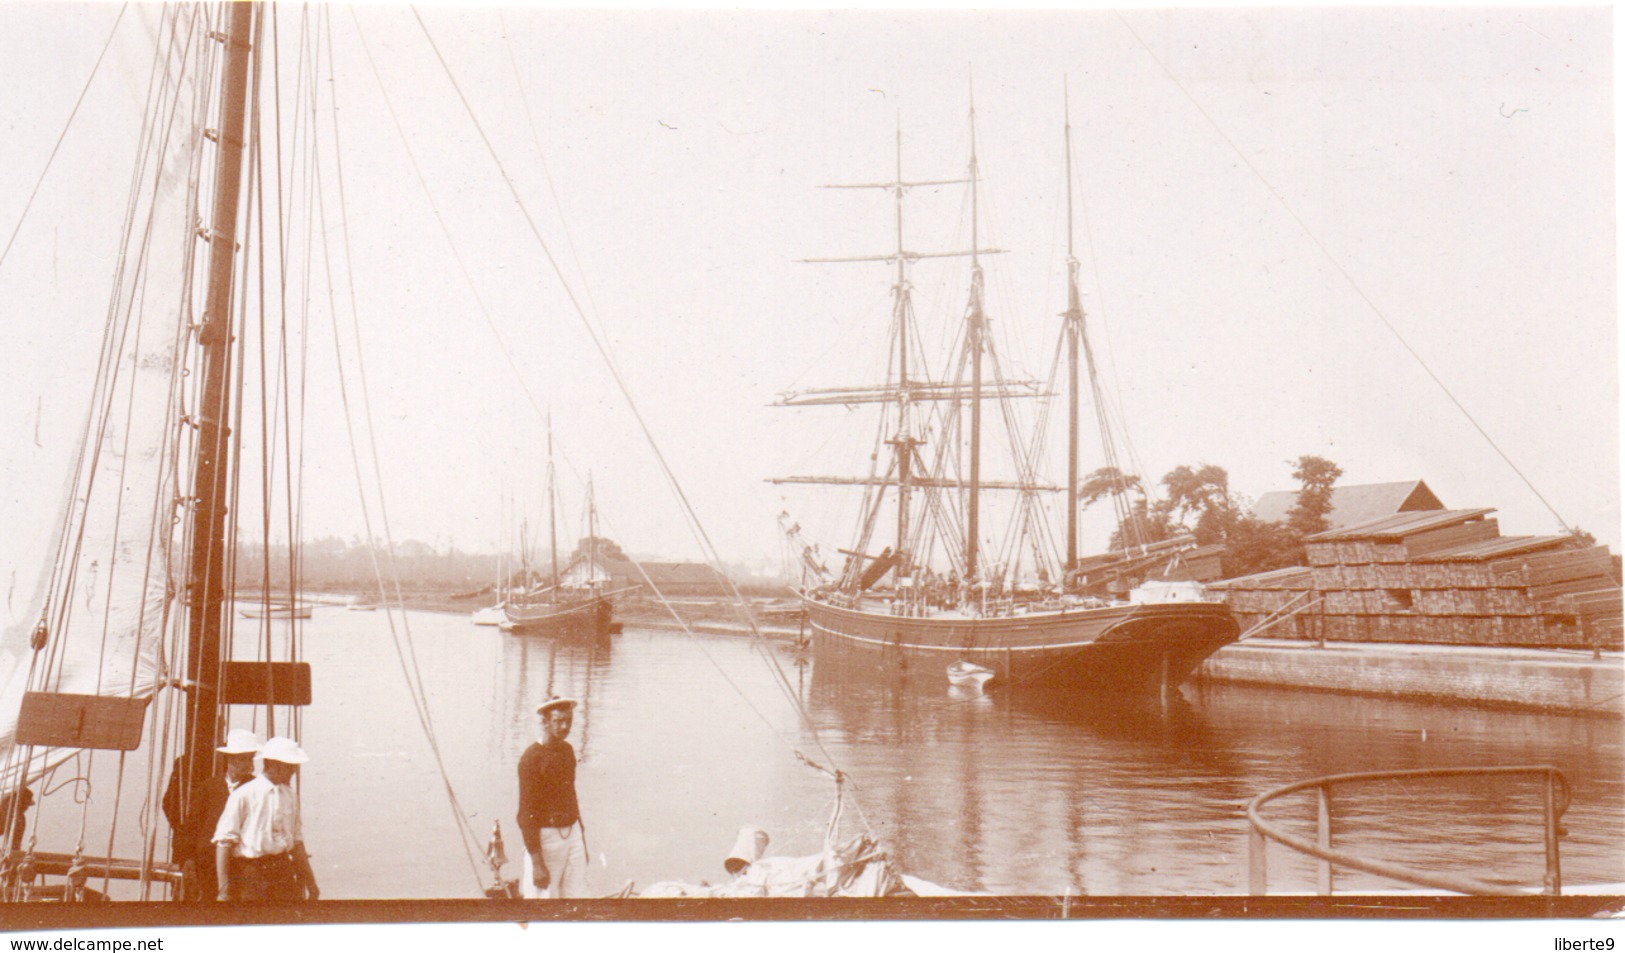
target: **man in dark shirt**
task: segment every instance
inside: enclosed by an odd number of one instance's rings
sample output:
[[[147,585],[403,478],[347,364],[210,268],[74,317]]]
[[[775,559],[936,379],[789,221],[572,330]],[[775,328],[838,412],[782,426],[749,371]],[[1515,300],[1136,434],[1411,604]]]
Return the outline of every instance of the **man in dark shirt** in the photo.
[[[520,883],[522,895],[531,898],[556,898],[585,896],[587,861],[584,836],[574,784],[577,755],[566,739],[572,727],[574,710],[578,703],[572,699],[551,697],[536,709],[541,720],[541,739],[524,750],[518,766],[519,794],[518,827],[526,847],[525,870]]]
[[[178,757],[162,802],[163,811],[173,830],[172,856],[185,873],[184,899],[210,901],[215,899],[217,890],[215,848],[211,841],[216,825],[231,792],[254,776],[254,758],[262,746],[258,736],[249,730],[233,729],[228,733],[226,745],[215,749],[225,756],[225,774],[211,777],[182,816],[180,800],[181,776],[184,759]]]

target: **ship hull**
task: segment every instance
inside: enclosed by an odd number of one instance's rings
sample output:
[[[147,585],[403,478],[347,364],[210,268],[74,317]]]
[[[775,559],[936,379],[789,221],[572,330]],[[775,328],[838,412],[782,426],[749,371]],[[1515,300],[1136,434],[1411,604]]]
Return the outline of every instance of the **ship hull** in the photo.
[[[1235,640],[1240,630],[1231,611],[1223,604],[1202,602],[1139,604],[1039,612],[992,618],[943,617],[916,618],[842,607],[807,598],[805,604],[816,657],[821,663],[855,664],[889,673],[912,671],[941,674],[946,666],[962,659],[994,670],[990,688],[1038,690],[1084,696],[1156,692],[1174,688],[1214,652]]]
[[[609,598],[600,596],[563,603],[548,603],[532,605],[510,604],[503,607],[506,619],[500,626],[515,635],[542,636],[562,639],[585,640],[601,638],[609,635],[614,630],[613,605]]]

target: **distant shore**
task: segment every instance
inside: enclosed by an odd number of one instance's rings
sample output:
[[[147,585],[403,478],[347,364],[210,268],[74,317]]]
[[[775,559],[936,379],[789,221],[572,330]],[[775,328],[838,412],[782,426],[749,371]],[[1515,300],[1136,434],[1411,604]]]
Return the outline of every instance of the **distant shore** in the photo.
[[[686,623],[710,632],[748,634],[748,628],[739,605],[723,597],[668,598],[665,602],[642,597],[616,599],[616,617],[621,620],[657,628],[680,628],[673,612]],[[469,615],[496,602],[488,591],[472,595],[439,591],[402,591],[398,601],[390,599],[390,604],[414,611]],[[797,628],[794,616],[796,603],[783,598],[756,596],[747,597],[757,617],[758,628],[775,635],[794,634]],[[299,600],[316,605],[375,606],[382,604],[373,596],[351,592],[303,592]],[[249,603],[259,600],[259,595],[239,593],[236,600]]]
[[[1625,662],[1620,652],[1591,653],[1560,649],[1506,648],[1390,643],[1316,643],[1312,641],[1254,638],[1223,648],[1197,670],[1191,681],[1241,682],[1276,687],[1470,704],[1479,706],[1621,717],[1625,712]],[[620,600],[615,613],[619,620],[643,627],[748,636],[753,632],[736,603],[719,597],[693,597],[659,601],[642,598]],[[805,635],[795,602],[780,598],[757,597],[750,600],[757,633],[774,640],[794,640]],[[410,610],[467,615],[494,602],[490,593],[403,592],[398,604]],[[301,600],[319,605],[376,605],[369,597],[347,592],[302,593]],[[238,601],[253,602],[258,596],[243,593]]]

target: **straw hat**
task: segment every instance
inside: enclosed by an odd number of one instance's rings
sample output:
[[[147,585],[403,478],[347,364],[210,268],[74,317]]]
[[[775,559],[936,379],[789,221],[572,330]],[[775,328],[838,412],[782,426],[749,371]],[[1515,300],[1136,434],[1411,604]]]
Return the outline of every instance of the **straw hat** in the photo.
[[[729,874],[737,874],[743,869],[761,859],[769,842],[769,835],[758,827],[744,826],[739,831],[734,845],[724,862],[724,866]]]
[[[308,755],[291,739],[284,737],[274,737],[265,743],[260,752],[262,759],[296,765],[307,763],[309,759]]]
[[[228,733],[225,745],[218,747],[217,751],[224,754],[249,754],[258,753],[263,745],[257,733],[244,729],[233,729]]]
[[[548,696],[550,697],[535,709],[538,714],[544,714],[552,709],[565,706],[569,707],[573,711],[580,704],[578,700],[570,698],[564,698],[553,696]]]

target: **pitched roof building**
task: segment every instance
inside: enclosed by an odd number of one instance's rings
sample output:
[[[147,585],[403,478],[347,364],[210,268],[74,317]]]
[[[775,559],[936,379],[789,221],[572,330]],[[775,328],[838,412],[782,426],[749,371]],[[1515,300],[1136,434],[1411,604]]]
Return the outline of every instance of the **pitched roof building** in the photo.
[[[1421,480],[1385,483],[1337,486],[1332,488],[1332,508],[1327,518],[1329,530],[1340,530],[1404,512],[1443,510],[1445,506]],[[1253,513],[1258,519],[1271,522],[1285,521],[1298,498],[1299,490],[1265,492],[1254,504]]]

